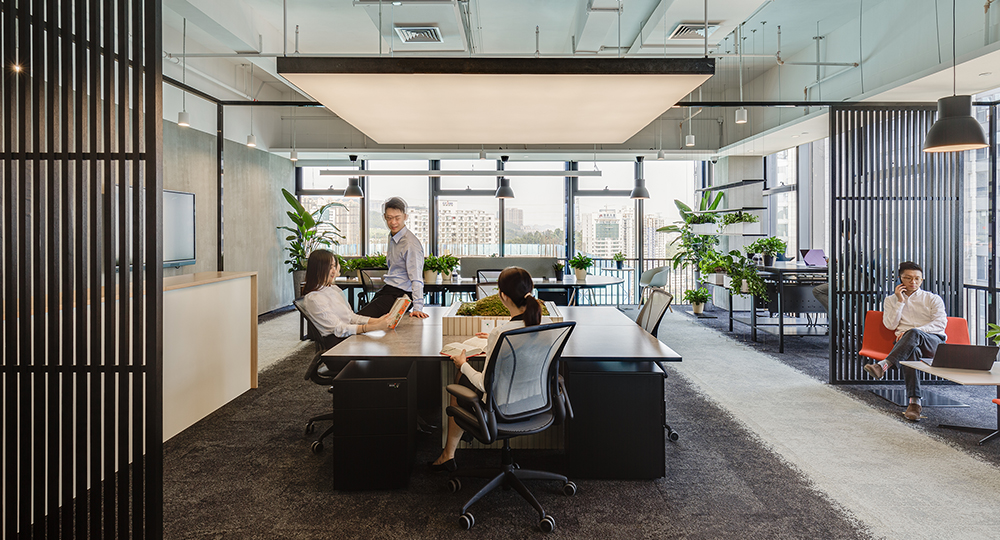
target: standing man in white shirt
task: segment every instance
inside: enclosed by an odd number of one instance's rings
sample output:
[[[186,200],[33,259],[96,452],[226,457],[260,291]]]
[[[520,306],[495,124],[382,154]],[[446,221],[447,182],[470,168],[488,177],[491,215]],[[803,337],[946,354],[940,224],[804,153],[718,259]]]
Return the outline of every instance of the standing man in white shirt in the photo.
[[[413,301],[410,316],[421,318],[429,317],[422,310],[424,301],[423,282],[424,251],[420,242],[412,232],[404,225],[407,217],[405,201],[399,197],[392,197],[383,204],[383,217],[390,231],[386,255],[388,270],[383,278],[384,286],[376,293],[374,298],[357,314],[372,317],[379,317],[388,313],[397,298],[404,295],[408,296]]]
[[[939,344],[946,340],[947,316],[943,300],[940,296],[920,289],[923,279],[922,268],[914,262],[902,262],[898,272],[901,283],[896,286],[894,294],[885,299],[883,307],[883,325],[895,333],[897,341],[887,358],[876,363],[865,365],[864,369],[876,379],[880,379],[888,368],[901,361],[914,360],[932,356]],[[908,420],[919,421],[921,411],[919,382],[916,370],[902,366],[909,403],[904,415]]]

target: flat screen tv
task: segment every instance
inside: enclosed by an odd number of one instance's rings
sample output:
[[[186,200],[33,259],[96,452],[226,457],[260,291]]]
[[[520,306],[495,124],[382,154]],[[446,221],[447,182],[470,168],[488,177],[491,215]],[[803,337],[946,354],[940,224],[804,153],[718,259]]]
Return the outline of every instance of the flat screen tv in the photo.
[[[163,267],[176,267],[194,264],[196,260],[195,239],[195,193],[163,190]]]

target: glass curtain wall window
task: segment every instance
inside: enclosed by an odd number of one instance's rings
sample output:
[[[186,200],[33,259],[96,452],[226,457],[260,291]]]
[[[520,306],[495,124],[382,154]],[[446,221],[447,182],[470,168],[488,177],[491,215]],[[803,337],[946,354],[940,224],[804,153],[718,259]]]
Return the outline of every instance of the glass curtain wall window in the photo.
[[[775,193],[771,198],[771,206],[773,214],[773,235],[787,242],[786,255],[790,258],[794,258],[797,252],[797,218],[798,207],[796,189],[791,190]],[[775,176],[773,180],[768,179],[768,189],[776,189],[785,186],[796,186],[798,181],[797,147],[775,153],[771,157],[774,161]]]
[[[562,259],[566,257],[565,203],[566,177],[510,177],[510,185],[516,196],[504,201],[504,254],[508,256],[533,256],[556,257]],[[509,161],[506,165],[506,170],[561,171],[565,170],[565,162],[527,162]]]
[[[680,215],[674,201],[679,200],[691,207],[696,208],[698,204],[694,197],[695,179],[700,177],[702,163],[687,161],[666,161],[648,160],[643,163],[646,186],[650,193],[650,199],[645,201],[643,209],[643,222],[641,226],[643,234],[643,255],[646,260],[646,268],[664,266],[676,250],[678,245],[668,245],[676,235],[655,231],[660,228],[681,220]]]
[[[467,256],[500,256],[500,231],[499,200],[492,195],[496,188],[496,176],[446,176],[440,178],[440,187],[442,191],[469,190],[481,190],[490,191],[491,195],[466,195],[451,193],[437,196],[437,234],[439,254],[450,254],[458,257]],[[441,170],[497,170],[497,160],[441,160],[440,165]]]
[[[360,198],[350,198],[341,196],[348,185],[348,177],[319,175],[321,170],[351,170],[357,167],[302,167],[302,189],[304,193],[300,198],[304,208],[309,212],[313,212],[324,205],[334,202],[344,205],[344,207],[334,206],[329,208],[322,217],[324,221],[336,227],[344,238],[339,240],[339,245],[330,248],[337,254],[347,256],[357,256],[361,254],[362,237],[361,224],[362,207]],[[330,191],[328,195],[315,193],[324,190]]]
[[[963,189],[964,225],[964,279],[966,284],[985,286],[989,284],[988,276],[990,257],[989,241],[991,232],[989,222],[990,196],[989,190],[991,173],[989,155],[990,148],[962,152]],[[979,121],[985,132],[989,132],[990,107],[973,107],[973,115]],[[991,102],[1000,100],[1000,89],[974,96],[973,102]]]
[[[382,205],[388,199],[395,196],[401,197],[408,203],[406,226],[418,239],[424,247],[425,254],[430,253],[428,246],[428,204],[429,198],[428,177],[406,176],[374,176],[368,178],[365,190],[368,210],[368,254],[385,253],[387,248],[389,231],[383,218]],[[428,164],[427,160],[366,160],[366,170],[427,170]]]
[[[615,253],[622,252],[630,259],[636,258],[636,235],[635,202],[626,196],[605,196],[598,195],[574,196],[574,243],[576,251],[583,253],[592,258],[610,260]],[[579,177],[578,182],[578,190],[618,190],[627,193],[632,189],[634,182],[634,163],[629,161],[612,162],[579,162],[579,170],[588,170],[597,167],[602,173],[602,177]],[[595,261],[600,266],[611,266],[607,262]]]

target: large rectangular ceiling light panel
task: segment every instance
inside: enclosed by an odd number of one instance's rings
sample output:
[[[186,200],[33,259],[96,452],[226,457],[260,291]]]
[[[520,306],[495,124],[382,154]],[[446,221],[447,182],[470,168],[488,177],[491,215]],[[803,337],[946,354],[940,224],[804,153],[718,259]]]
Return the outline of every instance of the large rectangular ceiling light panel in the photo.
[[[714,59],[513,59],[489,58],[353,58],[278,57],[277,72],[379,144],[622,144],[714,74]]]

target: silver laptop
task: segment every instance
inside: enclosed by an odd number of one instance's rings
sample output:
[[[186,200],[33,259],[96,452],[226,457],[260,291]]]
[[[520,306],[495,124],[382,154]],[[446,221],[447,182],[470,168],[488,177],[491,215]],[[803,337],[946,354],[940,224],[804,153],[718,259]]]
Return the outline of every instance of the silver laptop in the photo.
[[[925,363],[934,367],[990,371],[997,360],[999,347],[942,343],[938,347],[932,358],[922,359]]]

